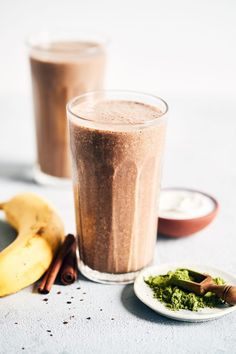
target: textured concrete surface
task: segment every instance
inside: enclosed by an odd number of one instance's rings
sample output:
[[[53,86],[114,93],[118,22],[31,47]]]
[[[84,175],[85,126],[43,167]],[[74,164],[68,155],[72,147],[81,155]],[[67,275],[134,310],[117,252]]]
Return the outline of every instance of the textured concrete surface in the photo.
[[[234,353],[236,346],[235,324],[236,312],[223,318],[210,322],[195,324],[180,323],[159,316],[144,305],[135,297],[132,286],[110,286],[95,284],[80,276],[79,282],[69,287],[55,286],[49,296],[38,295],[31,287],[11,296],[0,299],[0,353],[59,353],[180,353]],[[236,268],[235,250],[236,246],[235,226],[236,192],[235,182],[236,172],[232,151],[236,151],[235,130],[235,107],[233,101],[228,100],[219,107],[215,107],[215,101],[202,99],[196,109],[192,109],[195,99],[185,98],[184,110],[180,100],[170,97],[172,110],[170,120],[163,185],[167,185],[195,187],[213,194],[219,199],[221,207],[218,217],[208,228],[191,237],[177,240],[168,239],[159,237],[157,241],[155,264],[182,260],[213,265],[234,273]],[[66,224],[67,231],[74,232],[74,219],[71,189],[61,189],[36,186],[31,180],[30,164],[13,161],[1,165],[0,160],[0,191],[1,201],[16,193],[28,190],[36,192],[46,197],[57,206]],[[3,215],[0,216],[0,248],[5,246],[14,238],[14,232],[3,220]],[[27,143],[20,148],[27,154]],[[7,139],[1,131],[1,142]],[[18,132],[14,132],[15,138]]]

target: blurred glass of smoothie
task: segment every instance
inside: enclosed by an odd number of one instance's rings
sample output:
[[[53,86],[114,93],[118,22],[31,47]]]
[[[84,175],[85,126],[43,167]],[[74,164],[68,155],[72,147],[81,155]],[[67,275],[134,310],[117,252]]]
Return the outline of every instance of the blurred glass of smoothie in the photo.
[[[88,91],[100,89],[103,87],[106,60],[105,47],[105,41],[95,37],[81,37],[77,34],[59,34],[53,35],[43,33],[30,37],[28,42],[31,71],[37,143],[37,164],[35,177],[39,182],[53,184],[71,176],[71,167],[68,150],[68,134],[66,116],[66,104],[72,97]]]

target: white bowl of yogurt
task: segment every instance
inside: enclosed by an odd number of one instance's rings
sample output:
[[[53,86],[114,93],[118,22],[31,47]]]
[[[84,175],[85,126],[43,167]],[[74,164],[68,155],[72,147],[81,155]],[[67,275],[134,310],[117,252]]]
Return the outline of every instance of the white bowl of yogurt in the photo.
[[[196,190],[181,188],[166,188],[161,191],[158,217],[159,215],[158,224],[158,232],[163,235],[173,237],[178,237],[187,236],[197,232],[206,227],[215,217],[219,209],[219,205],[216,199],[208,194]]]

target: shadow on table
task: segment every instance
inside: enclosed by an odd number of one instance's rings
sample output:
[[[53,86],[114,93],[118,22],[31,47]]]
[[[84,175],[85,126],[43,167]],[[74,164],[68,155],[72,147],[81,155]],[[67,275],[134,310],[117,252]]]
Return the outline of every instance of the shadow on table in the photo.
[[[0,252],[5,248],[11,243],[15,240],[17,233],[9,224],[0,220],[0,236],[1,234],[0,241]]]
[[[33,165],[28,163],[10,162],[0,161],[0,178],[14,180],[12,181],[17,181],[27,183],[35,183],[33,177]]]
[[[173,241],[175,241],[179,239],[178,237],[172,237],[168,236],[158,233],[157,238],[158,241],[168,242]]]
[[[188,326],[192,324],[190,323],[179,322],[159,315],[141,302],[135,295],[132,284],[128,285],[126,285],[123,290],[121,295],[121,299],[122,303],[127,310],[135,316],[147,321],[157,323],[164,325]]]

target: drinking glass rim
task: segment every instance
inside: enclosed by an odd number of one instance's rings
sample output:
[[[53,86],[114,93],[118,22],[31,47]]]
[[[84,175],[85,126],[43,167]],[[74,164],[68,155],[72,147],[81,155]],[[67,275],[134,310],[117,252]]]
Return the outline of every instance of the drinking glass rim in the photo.
[[[95,43],[87,48],[78,51],[78,49],[62,49],[58,50],[54,49],[54,53],[62,54],[66,54],[69,52],[76,55],[82,55],[86,53],[93,53],[101,50],[100,45],[105,48],[109,45],[110,41],[108,37],[102,33],[98,33],[86,31],[72,30],[62,30],[56,31],[55,29],[51,31],[46,29],[32,32],[26,37],[25,42],[27,48],[32,50],[36,50],[40,52],[45,52],[50,51],[50,45],[57,41],[63,40],[67,42],[78,41],[90,41]]]
[[[158,96],[153,94],[146,93],[141,91],[129,90],[120,90],[116,89],[110,90],[100,90],[90,91],[77,96],[73,98],[67,103],[66,108],[67,112],[75,118],[87,122],[95,123],[102,126],[107,126],[108,122],[102,121],[98,121],[95,119],[90,119],[83,117],[76,113],[74,113],[72,108],[75,103],[86,98],[87,97],[91,97],[95,95],[104,94],[130,95],[130,96],[134,95],[159,101],[164,105],[165,109],[161,114],[161,115],[153,119],[143,121],[132,124],[132,126],[150,126],[156,123],[160,123],[164,120],[166,120],[166,116],[169,110],[169,107],[165,100]],[[109,125],[114,126],[131,126],[130,122],[109,122]],[[148,103],[143,102],[142,100],[138,101],[139,100],[130,99],[131,102],[136,102],[146,104],[148,105]],[[150,105],[156,107],[155,103]]]

